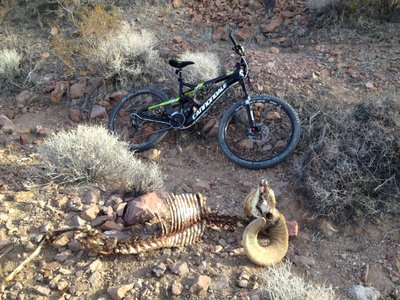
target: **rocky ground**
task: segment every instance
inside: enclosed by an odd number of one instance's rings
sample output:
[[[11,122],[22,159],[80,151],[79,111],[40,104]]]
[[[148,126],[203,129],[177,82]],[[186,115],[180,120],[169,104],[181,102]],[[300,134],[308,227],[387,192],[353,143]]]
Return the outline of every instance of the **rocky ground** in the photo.
[[[172,33],[168,42],[170,52],[193,48],[208,42],[224,61],[233,61],[221,31],[225,23],[241,23],[238,38],[244,43],[252,66],[251,79],[253,92],[272,94],[285,99],[297,109],[305,125],[308,121],[304,115],[304,103],[326,99],[335,102],[359,102],[366,98],[384,99],[384,95],[399,95],[400,54],[398,24],[377,27],[373,30],[325,29],[310,26],[312,16],[300,1],[270,10],[268,2],[251,1],[244,19],[241,0],[228,7],[228,1],[219,0],[213,5],[206,1],[199,6],[190,6],[191,1],[173,1],[175,9],[184,11],[176,22],[168,23]],[[291,238],[289,251],[285,259],[293,262],[293,271],[312,283],[332,285],[338,298],[348,299],[351,286],[358,285],[376,288],[383,299],[400,299],[400,220],[394,216],[383,216],[337,226],[333,221],[314,216],[313,208],[309,206],[296,171],[296,162],[301,154],[299,150],[287,161],[272,169],[253,171],[240,168],[227,160],[219,149],[214,131],[201,132],[204,124],[190,131],[171,133],[156,147],[161,153],[155,158],[143,153],[143,159],[155,159],[165,175],[165,190],[177,193],[198,191],[204,193],[212,210],[228,215],[242,216],[243,200],[261,178],[268,178],[277,196],[278,206],[288,219],[298,221],[300,230],[298,236]],[[4,278],[35,250],[42,235],[54,229],[91,223],[106,229],[117,229],[124,195],[89,186],[75,187],[45,182],[40,175],[42,170],[37,151],[44,139],[62,129],[69,129],[82,122],[105,123],[110,109],[125,92],[107,90],[100,78],[50,79],[41,74],[44,83],[33,88],[1,96],[0,139],[0,269]],[[3,282],[5,289],[3,296],[7,299],[121,299],[167,299],[174,298],[241,299],[263,299],[263,288],[269,280],[263,274],[264,268],[253,265],[246,257],[240,244],[243,228],[232,231],[214,227],[208,229],[201,241],[185,248],[167,249],[136,256],[113,255],[107,256],[90,252],[70,235],[63,235],[50,245],[46,245],[35,259],[21,270],[11,282]],[[210,33],[207,39],[195,29],[190,40],[174,28],[189,18],[205,33]],[[208,116],[210,120],[218,120],[221,112],[234,101],[226,96],[220,107]],[[255,10],[263,11],[254,18],[248,18]],[[88,101],[86,94],[91,94],[93,101]],[[229,13],[219,14],[230,7]]]

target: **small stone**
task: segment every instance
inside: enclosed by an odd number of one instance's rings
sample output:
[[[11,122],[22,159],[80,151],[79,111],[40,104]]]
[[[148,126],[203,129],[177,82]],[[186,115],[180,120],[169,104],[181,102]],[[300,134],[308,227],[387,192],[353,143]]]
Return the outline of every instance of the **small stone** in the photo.
[[[107,294],[114,300],[121,300],[125,297],[126,293],[132,289],[134,285],[132,284],[124,284],[120,285],[114,286],[108,288],[107,290]]]
[[[80,197],[74,197],[70,199],[68,203],[68,210],[78,212],[82,210],[83,205]]]
[[[192,190],[196,193],[203,193],[207,192],[211,190],[211,186],[209,182],[201,180],[199,180],[192,184]]]
[[[99,201],[101,196],[101,192],[98,190],[88,190],[90,191],[86,191],[83,196],[84,203],[89,204],[98,204]]]
[[[70,222],[71,222],[72,227],[80,227],[84,226],[87,222],[78,216],[73,216],[75,217],[72,217]]]
[[[122,217],[124,213],[125,208],[127,204],[128,203],[124,202],[122,203],[118,203],[115,207],[115,209],[114,209],[118,217]]]
[[[101,118],[105,116],[106,116],[106,110],[103,106],[99,105],[94,105],[91,111],[90,118],[91,119]]]
[[[126,224],[131,225],[137,224],[141,224],[150,220],[154,217],[154,213],[156,212],[161,215],[169,210],[164,202],[155,192],[149,193],[133,199],[129,200],[124,213],[123,218]]]
[[[174,265],[171,269],[172,273],[173,273],[179,276],[184,276],[188,274],[189,272],[189,268],[187,263],[185,262],[183,263],[179,263]]]
[[[8,118],[4,115],[0,115],[0,128],[3,133],[8,134],[12,134],[15,130],[15,126],[13,122]]]
[[[280,16],[278,17],[273,19],[266,25],[262,25],[261,28],[264,33],[270,33],[274,31],[279,27],[281,26],[283,20]]]
[[[79,82],[72,85],[71,86],[69,90],[69,95],[72,99],[76,99],[80,98],[85,94],[86,90],[86,83],[84,82]]]
[[[54,241],[52,244],[55,248],[60,248],[66,246],[69,242],[69,238],[65,235],[64,234],[60,236],[56,239]]]
[[[146,151],[142,153],[141,154],[142,157],[149,160],[153,161],[157,160],[160,156],[161,154],[161,150],[157,149],[153,149]]]
[[[191,286],[190,291],[191,292],[195,294],[199,294],[204,295],[206,294],[209,287],[211,283],[211,277],[210,277],[206,275],[199,275],[195,280],[193,285]]]
[[[58,104],[62,101],[61,100],[62,97],[69,88],[69,82],[65,81],[59,81],[61,82],[57,82],[54,90],[52,91],[50,99],[53,104]]]
[[[68,245],[68,249],[73,252],[79,251],[81,247],[81,243],[78,241],[74,239],[75,240],[70,241],[67,245]]]
[[[94,221],[92,220],[96,219],[97,215],[100,211],[100,210],[97,205],[93,205],[88,208],[81,214],[81,218],[88,221]]]
[[[174,280],[171,285],[171,291],[172,295],[177,296],[181,295],[183,290],[183,285],[179,282],[175,280]]]
[[[0,240],[0,250],[7,246],[12,244],[12,241],[7,239],[8,240]]]
[[[379,291],[372,287],[366,287],[359,285],[353,285],[349,290],[349,294],[352,299],[361,300],[375,300],[379,299],[380,295]]]
[[[286,221],[286,225],[288,230],[289,236],[290,237],[297,237],[299,232],[299,226],[297,221],[293,220],[288,220],[290,221]]]
[[[102,262],[98,259],[96,259],[96,260],[92,262],[89,266],[89,269],[91,273],[93,273],[97,271],[101,270],[102,266]]]
[[[164,263],[160,263],[160,264],[154,266],[151,271],[158,277],[160,277],[164,274],[167,269],[167,267]]]
[[[209,288],[215,291],[221,291],[227,289],[229,286],[229,280],[227,276],[228,275],[222,274],[221,275],[214,278],[213,279],[211,283]]]
[[[103,230],[110,230],[121,231],[125,228],[122,225],[112,221],[107,221],[101,226]]]
[[[224,247],[220,245],[217,245],[215,248],[214,253],[219,253],[223,251],[224,249]]]
[[[316,263],[314,259],[310,257],[302,256],[298,255],[294,255],[292,259],[292,262],[297,266],[314,266]]]
[[[71,251],[70,250],[66,250],[62,252],[57,254],[54,258],[56,260],[60,262],[64,262],[68,259],[71,254]]]
[[[91,225],[91,226],[95,227],[99,226],[103,224],[107,221],[111,221],[113,220],[109,217],[111,216],[105,215],[101,215],[103,216],[100,216],[95,219],[90,223]]]
[[[68,286],[69,286],[68,282],[64,280],[60,280],[57,284],[57,288],[59,291],[63,291],[67,290]]]
[[[50,295],[51,291],[49,288],[41,286],[35,286],[32,288],[34,292],[38,294],[43,296],[47,296]]]
[[[275,54],[279,54],[280,52],[279,48],[275,47],[270,47],[269,49],[270,53]]]
[[[237,284],[239,286],[237,287],[243,288],[247,288],[248,284],[248,280],[247,280],[241,279],[243,280],[239,280]]]
[[[81,122],[83,119],[82,115],[79,109],[74,107],[71,107],[69,110],[69,115],[68,113],[69,118],[72,122],[77,123]]]
[[[245,27],[237,33],[236,36],[239,41],[247,41],[253,38],[255,34],[255,30],[253,28],[249,27]]]

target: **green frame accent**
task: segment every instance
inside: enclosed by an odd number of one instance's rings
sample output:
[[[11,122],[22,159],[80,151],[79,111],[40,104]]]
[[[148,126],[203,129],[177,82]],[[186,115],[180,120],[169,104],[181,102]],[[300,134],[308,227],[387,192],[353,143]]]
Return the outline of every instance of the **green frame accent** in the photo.
[[[184,93],[185,96],[189,95],[193,95],[194,94],[200,89],[204,86],[205,82],[200,82],[202,83],[197,84],[197,86],[191,90]]]
[[[174,98],[176,99],[172,99],[158,104],[153,105],[149,107],[148,106],[148,110],[150,110],[154,109],[158,107],[165,106],[171,104],[176,103],[180,101],[180,98]]]

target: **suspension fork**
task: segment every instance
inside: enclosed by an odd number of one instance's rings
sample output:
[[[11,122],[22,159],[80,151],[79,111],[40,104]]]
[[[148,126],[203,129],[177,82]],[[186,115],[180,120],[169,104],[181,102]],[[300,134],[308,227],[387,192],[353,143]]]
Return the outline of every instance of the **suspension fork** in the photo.
[[[246,86],[243,79],[241,79],[240,82],[243,92],[245,96],[245,105],[248,118],[250,127],[252,129],[256,127],[255,125],[255,121],[253,111],[251,108],[250,103],[250,95],[248,94]]]

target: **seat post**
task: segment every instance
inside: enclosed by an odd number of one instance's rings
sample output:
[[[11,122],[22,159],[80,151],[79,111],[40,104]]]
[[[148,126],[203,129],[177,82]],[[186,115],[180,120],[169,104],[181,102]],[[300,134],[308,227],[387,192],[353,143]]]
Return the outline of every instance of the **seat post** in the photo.
[[[183,81],[182,72],[182,68],[178,68],[177,72],[178,76],[179,88],[179,98],[182,98],[183,96]]]

